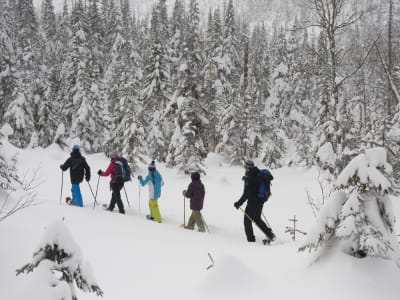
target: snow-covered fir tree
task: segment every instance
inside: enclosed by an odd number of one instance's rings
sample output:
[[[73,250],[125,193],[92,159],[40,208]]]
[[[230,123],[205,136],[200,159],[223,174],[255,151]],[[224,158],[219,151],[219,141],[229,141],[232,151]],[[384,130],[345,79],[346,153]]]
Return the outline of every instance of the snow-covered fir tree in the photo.
[[[76,300],[78,299],[75,286],[85,292],[93,292],[98,296],[102,296],[103,292],[96,281],[90,264],[83,260],[82,251],[73,238],[66,226],[63,222],[55,222],[48,225],[38,247],[34,252],[32,262],[25,265],[17,270],[17,276],[24,272],[28,273],[33,272],[37,267],[41,267],[42,271],[41,273],[47,275],[42,279],[48,282],[49,287],[55,289],[54,294],[55,299],[71,299]],[[62,276],[58,277],[59,273]],[[64,288],[67,284],[67,289]]]
[[[39,28],[37,18],[34,9],[32,0],[20,0],[17,2],[16,27],[17,31],[16,38],[17,51],[16,66],[16,75],[17,80],[15,89],[14,89],[11,102],[8,106],[4,119],[12,128],[13,132],[9,137],[11,142],[20,147],[27,147],[32,141],[35,145],[37,135],[35,130],[37,113],[37,103],[41,101],[38,92],[42,84],[40,80],[41,76],[41,71],[39,59]]]
[[[14,36],[14,30],[12,21],[13,17],[12,12],[8,5],[2,1],[0,3],[0,118],[3,119],[5,111],[9,104],[13,94],[13,91],[16,85],[15,71],[16,59],[16,46]]]
[[[179,85],[175,94],[176,110],[174,113],[175,119],[174,123],[175,129],[168,151],[167,164],[176,168],[187,173],[194,171],[199,171],[205,173],[203,160],[206,156],[206,152],[201,132],[206,122],[200,97],[201,87],[202,80],[200,76],[201,72],[202,56],[200,52],[199,17],[199,10],[197,0],[191,0],[190,3],[188,17],[188,25],[185,33],[182,56],[180,60],[180,69]]]
[[[116,150],[120,152],[123,156],[127,158],[132,168],[136,169],[138,162],[143,159],[143,156],[146,152],[144,145],[145,140],[143,126],[141,125],[138,117],[140,114],[138,99],[139,82],[142,78],[142,72],[139,66],[140,59],[131,41],[125,39],[130,37],[123,34],[123,27],[122,19],[118,19],[117,24],[115,42],[112,48],[111,58],[112,60],[106,73],[106,80],[109,86],[108,99],[110,102],[111,114],[110,137],[106,144],[105,150],[108,154]]]
[[[147,137],[147,146],[151,157],[160,161],[165,161],[167,146],[167,141],[170,134],[167,129],[163,115],[158,112],[166,109],[171,94],[170,85],[169,60],[167,48],[168,36],[168,21],[166,13],[166,5],[164,0],[160,0],[157,5],[153,7],[152,14],[150,31],[151,47],[151,52],[150,57],[144,71],[144,80],[143,87],[141,91],[141,96],[143,108],[143,114],[142,119],[146,120],[149,130]]]
[[[390,257],[396,241],[393,235],[394,227],[394,218],[390,196],[395,193],[392,174],[392,167],[388,164],[385,148],[373,148],[365,151],[351,160],[338,177],[336,183],[337,193],[322,207],[313,231],[309,236],[306,243],[299,250],[321,250],[326,250],[338,243],[344,252],[357,257],[373,256],[382,257]]]

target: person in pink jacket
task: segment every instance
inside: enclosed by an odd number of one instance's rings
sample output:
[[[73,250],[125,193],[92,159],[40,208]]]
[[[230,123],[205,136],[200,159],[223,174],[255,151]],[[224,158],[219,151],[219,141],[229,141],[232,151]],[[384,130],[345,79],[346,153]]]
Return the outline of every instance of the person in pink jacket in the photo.
[[[112,195],[110,203],[107,209],[108,210],[112,212],[116,204],[117,205],[120,213],[125,215],[125,211],[120,192],[121,190],[124,186],[124,182],[122,180],[122,182],[118,180],[117,179],[115,168],[115,161],[119,159],[119,157],[117,153],[113,153],[111,156],[111,161],[109,165],[106,170],[106,171],[99,170],[98,173],[99,176],[111,176],[110,187],[112,191]]]

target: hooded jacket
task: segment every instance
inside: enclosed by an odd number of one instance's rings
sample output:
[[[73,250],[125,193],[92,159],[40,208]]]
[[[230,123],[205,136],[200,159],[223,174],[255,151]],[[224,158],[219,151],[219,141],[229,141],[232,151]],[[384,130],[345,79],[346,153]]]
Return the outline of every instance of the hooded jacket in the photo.
[[[70,171],[70,175],[71,183],[74,184],[78,184],[82,182],[85,175],[88,182],[90,179],[90,168],[85,159],[81,154],[78,149],[74,149],[71,153],[70,156],[62,166],[61,164],[61,169],[64,171],[68,169],[69,167]]]
[[[191,174],[191,177],[192,181],[189,185],[187,190],[185,194],[186,197],[190,198],[190,209],[193,210],[202,210],[205,196],[205,188],[203,184],[200,179],[200,175],[197,171]]]
[[[161,195],[161,187],[164,183],[162,177],[159,172],[155,169],[151,170],[149,170],[148,174],[145,179],[142,179],[142,177],[138,177],[141,186],[146,186],[144,185],[149,184],[149,195],[150,199],[159,199]]]
[[[260,200],[258,197],[258,191],[260,183],[260,180],[257,175],[258,175],[260,170],[257,167],[253,166],[255,167],[251,167],[244,178],[244,190],[242,195],[238,202],[241,206],[246,200],[248,201],[248,205],[256,204],[260,202]]]

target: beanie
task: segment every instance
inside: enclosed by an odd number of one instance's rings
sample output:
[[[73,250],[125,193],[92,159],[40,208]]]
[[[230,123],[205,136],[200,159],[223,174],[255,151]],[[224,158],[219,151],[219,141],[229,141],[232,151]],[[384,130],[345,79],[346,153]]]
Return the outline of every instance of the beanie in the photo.
[[[79,151],[80,150],[80,146],[78,144],[74,144],[76,145],[73,145],[72,150],[75,151]]]
[[[154,160],[149,164],[148,169],[150,171],[155,170],[156,169],[155,165],[155,161]]]

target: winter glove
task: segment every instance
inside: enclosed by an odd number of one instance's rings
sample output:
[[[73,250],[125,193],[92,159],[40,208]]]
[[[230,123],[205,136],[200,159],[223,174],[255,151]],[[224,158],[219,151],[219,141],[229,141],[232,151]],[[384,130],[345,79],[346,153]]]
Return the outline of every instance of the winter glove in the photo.
[[[138,180],[142,180],[142,176],[140,174],[138,177]]]
[[[241,205],[240,205],[239,201],[238,201],[234,203],[234,207],[237,209],[239,209]]]
[[[184,190],[182,192],[183,196],[187,197],[186,196],[186,192],[188,191]]]
[[[60,169],[63,170],[63,165],[60,165]]]
[[[102,170],[98,170],[97,174],[100,176],[101,176],[102,172]]]
[[[88,183],[90,180],[90,176],[86,175],[85,178]]]

